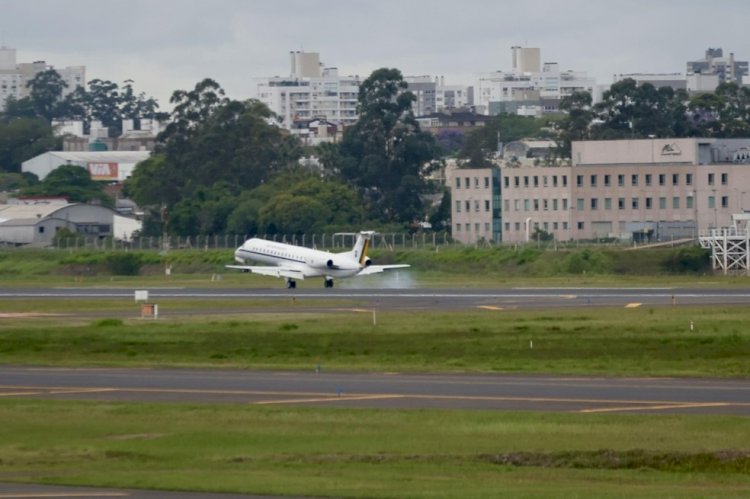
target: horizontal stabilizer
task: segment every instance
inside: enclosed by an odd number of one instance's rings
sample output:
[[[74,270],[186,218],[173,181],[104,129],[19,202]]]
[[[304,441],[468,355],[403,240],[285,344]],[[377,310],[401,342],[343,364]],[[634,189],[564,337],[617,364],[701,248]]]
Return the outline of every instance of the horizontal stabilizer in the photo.
[[[250,272],[256,274],[274,277],[295,279],[299,279],[303,280],[305,276],[301,270],[283,267],[267,266],[255,266],[233,265],[226,265],[226,268],[241,270]]]
[[[356,275],[358,276],[369,275],[383,272],[387,270],[407,268],[411,266],[407,264],[397,264],[395,265],[371,265],[366,267]]]

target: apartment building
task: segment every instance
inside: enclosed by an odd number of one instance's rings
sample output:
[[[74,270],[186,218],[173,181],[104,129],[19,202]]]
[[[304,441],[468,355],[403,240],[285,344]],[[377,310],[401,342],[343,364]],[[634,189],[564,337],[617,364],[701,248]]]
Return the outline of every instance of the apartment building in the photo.
[[[446,85],[443,77],[433,77],[425,74],[424,76],[407,76],[403,79],[408,85],[407,89],[414,94],[416,99],[412,107],[413,113],[417,116],[422,116],[469,107],[473,102],[473,88],[461,85]]]
[[[291,74],[287,77],[256,78],[257,97],[281,118],[281,126],[293,130],[295,122],[319,119],[339,125],[346,126],[356,123],[359,88],[361,81],[358,75],[352,76],[340,76],[337,67],[324,67],[320,62],[319,54],[312,52],[291,52]]]
[[[558,112],[560,100],[576,92],[585,91],[591,93],[595,101],[598,100],[599,89],[594,78],[588,76],[585,72],[569,71],[561,71],[558,63],[552,62],[540,63],[539,48],[512,47],[513,67],[510,72],[497,71],[480,75],[474,90],[474,104],[478,111],[491,115],[508,113],[539,117],[546,113]]]
[[[688,76],[696,74],[711,75],[716,75],[718,79],[719,83],[732,82],[743,85],[743,76],[748,76],[748,61],[736,61],[734,53],[730,53],[728,57],[724,57],[723,48],[707,48],[703,59],[694,61],[688,61],[686,72]]]
[[[589,240],[611,238],[640,242],[669,240],[696,236],[700,231],[730,225],[732,214],[750,210],[750,139],[717,139],[688,138],[573,142],[571,165],[547,167],[526,162],[500,165],[499,171],[499,194],[491,206],[493,217],[488,219],[487,212],[477,211],[472,203],[479,193],[471,197],[463,182],[459,188],[456,178],[450,180],[454,197],[453,228],[457,239],[465,242],[473,239],[458,236],[457,223],[465,234],[467,228],[500,223],[499,240],[507,243],[528,242],[537,229],[550,233],[558,240]],[[472,179],[494,174],[495,168],[466,173],[471,188]],[[454,177],[462,175],[463,170],[458,170]]]
[[[6,100],[10,97],[21,99],[30,95],[30,91],[27,85],[38,73],[54,68],[43,61],[38,61],[30,63],[17,63],[16,49],[0,46],[0,111],[5,109]],[[67,85],[63,90],[63,96],[73,92],[77,87],[86,85],[85,72],[85,66],[71,66],[56,70]]]

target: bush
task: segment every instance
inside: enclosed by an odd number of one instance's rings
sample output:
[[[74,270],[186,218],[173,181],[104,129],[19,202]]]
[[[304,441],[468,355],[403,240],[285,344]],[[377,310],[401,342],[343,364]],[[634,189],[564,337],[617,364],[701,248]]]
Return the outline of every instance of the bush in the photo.
[[[132,253],[120,253],[118,254],[111,254],[107,256],[106,263],[109,270],[113,275],[130,276],[135,276],[139,274],[141,269],[142,263],[140,255]]]

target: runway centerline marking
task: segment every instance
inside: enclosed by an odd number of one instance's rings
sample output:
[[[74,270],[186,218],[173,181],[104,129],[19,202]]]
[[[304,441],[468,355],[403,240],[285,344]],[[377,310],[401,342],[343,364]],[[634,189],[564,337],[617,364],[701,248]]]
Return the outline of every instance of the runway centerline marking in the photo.
[[[637,308],[641,306],[643,304],[641,303],[629,303],[624,307],[627,308]]]

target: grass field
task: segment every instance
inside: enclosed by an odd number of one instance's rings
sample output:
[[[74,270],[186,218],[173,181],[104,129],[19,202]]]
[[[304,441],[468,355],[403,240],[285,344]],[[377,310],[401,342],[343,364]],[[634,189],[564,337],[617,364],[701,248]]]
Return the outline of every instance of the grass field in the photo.
[[[149,321],[117,318],[126,308],[135,313],[134,303],[99,299],[80,305],[82,317],[67,317],[73,302],[10,300],[2,308],[64,315],[2,320],[0,324],[0,363],[84,366],[204,366],[261,369],[310,369],[318,365],[330,370],[555,373],[599,375],[662,376],[750,376],[750,310],[743,306],[669,307],[629,309],[613,308],[537,311],[466,311],[435,313],[378,312],[375,326],[370,313],[355,312],[356,302],[248,302],[240,300],[163,302],[160,309],[182,314],[167,320]],[[342,308],[338,313],[316,313],[316,305]],[[262,313],[274,305],[285,312]],[[299,313],[288,313],[296,307],[304,307]]]
[[[6,480],[38,483],[344,497],[745,497],[750,495],[750,439],[746,419],[737,417],[539,414],[489,412],[298,409],[232,405],[214,406],[27,401],[0,400],[0,475]]]

